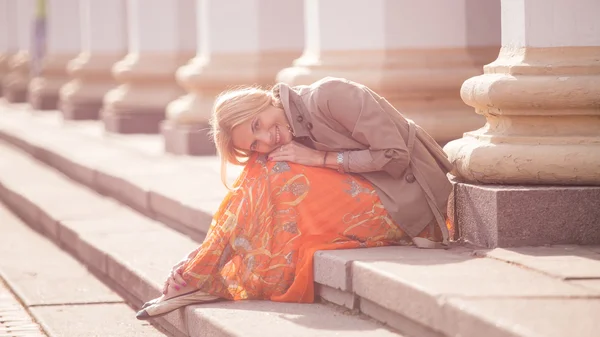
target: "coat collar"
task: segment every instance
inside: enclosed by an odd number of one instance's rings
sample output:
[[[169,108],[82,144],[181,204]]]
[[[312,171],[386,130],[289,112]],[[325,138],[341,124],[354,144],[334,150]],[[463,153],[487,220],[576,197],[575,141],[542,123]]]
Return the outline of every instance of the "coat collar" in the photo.
[[[310,137],[310,133],[309,129],[312,128],[311,117],[301,97],[295,89],[283,83],[279,83],[276,90],[279,90],[279,95],[285,114],[292,129],[294,137]]]

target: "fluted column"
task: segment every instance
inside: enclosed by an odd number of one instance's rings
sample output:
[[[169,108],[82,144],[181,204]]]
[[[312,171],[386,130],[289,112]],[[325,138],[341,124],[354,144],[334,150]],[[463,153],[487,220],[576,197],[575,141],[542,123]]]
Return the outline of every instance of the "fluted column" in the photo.
[[[8,60],[8,74],[2,79],[3,94],[8,102],[25,102],[27,98],[27,90],[29,82],[29,65],[30,51],[34,14],[35,0],[9,0],[9,6],[14,10],[8,15],[12,14],[14,19],[16,29],[17,51]]]
[[[18,48],[17,38],[16,6],[15,0],[0,0],[0,96],[3,96],[3,88],[2,84],[9,71],[9,60],[16,52]]]
[[[176,84],[175,75],[176,70],[194,55],[196,38],[195,33],[195,0],[127,0],[127,16],[129,32],[128,43],[128,54],[112,67],[112,73],[120,85],[107,93],[104,97],[101,115],[107,131],[119,133],[159,133],[159,122],[164,121],[167,104],[184,93],[183,89]]]
[[[455,174],[467,181],[479,183],[532,184],[600,185],[600,27],[597,16],[600,11],[600,3],[596,0],[581,0],[575,5],[571,0],[502,0],[502,48],[498,59],[485,67],[485,74],[467,80],[460,91],[464,101],[487,119],[485,127],[467,134],[462,138],[447,145],[445,149],[456,166]]]
[[[453,173],[457,178],[455,197],[456,222],[466,241],[486,247],[553,244],[600,244],[599,208],[600,202],[600,26],[598,22],[600,3],[596,0],[502,0],[502,47],[498,58],[484,68],[484,74],[465,81],[460,92],[463,100],[487,119],[486,125],[478,130],[466,133],[463,138],[448,143],[444,149],[455,166]]]
[[[189,93],[171,103],[167,109],[168,119],[163,123],[162,130],[165,140],[165,150],[172,153],[197,155],[214,153],[214,146],[207,137],[208,121],[215,96],[220,92],[233,86],[257,84],[262,85],[274,85],[277,72],[289,64],[301,54],[303,39],[302,0],[271,1],[267,0],[232,0],[228,1],[208,0],[198,0],[199,36],[199,44],[196,57],[177,71],[178,81]]]
[[[39,71],[29,85],[29,101],[34,109],[43,110],[52,110],[57,108],[60,88],[69,80],[66,69],[67,63],[80,52],[80,0],[46,0],[45,41],[45,49]]]
[[[60,89],[60,100],[59,107],[66,119],[98,119],[104,95],[112,88],[116,86],[116,82],[112,76],[111,69],[114,64],[125,56],[127,49],[127,35],[125,15],[126,3],[122,0],[82,0],[80,6],[81,43],[82,47],[81,53],[67,64],[67,71],[71,80]]]
[[[480,73],[483,65],[493,60],[497,55],[500,43],[499,0],[434,0],[424,1],[402,0],[305,0],[307,33],[304,53],[292,66],[280,72],[277,79],[292,84],[307,84],[326,76],[335,76],[347,78],[365,84],[382,95],[404,114],[422,126],[440,143],[461,137],[463,132],[475,129],[484,124],[484,118],[472,114],[470,110],[460,99],[459,88],[464,80]]]

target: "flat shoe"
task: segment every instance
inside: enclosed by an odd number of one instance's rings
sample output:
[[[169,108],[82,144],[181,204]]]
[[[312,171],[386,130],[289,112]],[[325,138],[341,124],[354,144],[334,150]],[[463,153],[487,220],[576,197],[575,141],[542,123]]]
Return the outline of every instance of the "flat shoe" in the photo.
[[[149,301],[143,304],[144,305],[140,308],[143,309],[144,309],[149,306],[156,303],[157,302],[159,298],[155,298],[155,299]]]
[[[153,300],[146,303],[142,309],[136,314],[136,318],[140,320],[146,320],[165,315],[175,310],[188,305],[215,301],[219,299],[219,297],[207,294],[199,290],[195,291],[173,297],[163,301],[156,302]]]

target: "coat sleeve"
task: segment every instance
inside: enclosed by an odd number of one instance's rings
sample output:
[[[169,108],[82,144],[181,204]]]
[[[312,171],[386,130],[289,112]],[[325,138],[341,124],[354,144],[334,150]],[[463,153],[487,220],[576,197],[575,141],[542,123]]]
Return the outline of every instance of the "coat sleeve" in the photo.
[[[318,99],[320,108],[331,118],[348,130],[355,140],[365,145],[368,149],[364,150],[346,151],[344,155],[344,168],[346,172],[360,173],[378,171],[385,171],[395,178],[400,178],[409,164],[409,153],[404,139],[394,120],[381,104],[389,104],[376,94],[367,88],[343,79],[336,79],[325,82],[321,85]]]

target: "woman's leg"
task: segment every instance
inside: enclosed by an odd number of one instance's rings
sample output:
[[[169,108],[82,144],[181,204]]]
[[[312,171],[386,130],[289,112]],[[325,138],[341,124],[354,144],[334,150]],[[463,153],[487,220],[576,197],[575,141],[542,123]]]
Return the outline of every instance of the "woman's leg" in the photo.
[[[316,249],[334,249],[367,247],[409,243],[410,241],[388,215],[371,185],[359,176],[344,174],[329,169],[309,167],[281,162],[275,163],[266,161],[264,157],[253,157],[234,186],[238,188],[227,195],[216,213],[207,237],[193,258],[186,265],[182,274],[187,286],[183,289],[178,290],[171,286],[165,299],[195,289],[227,299],[266,299],[307,302],[312,300],[312,255]]]
[[[381,246],[395,244],[410,244],[410,240],[389,217],[371,184],[359,176],[339,173],[330,169],[310,167],[282,162],[268,162],[262,156],[253,159],[244,171],[242,179],[237,183],[238,189],[227,197],[216,214],[209,235],[195,258],[190,261],[183,274],[185,280],[195,288],[228,299],[269,299],[283,301],[312,302],[312,255],[316,249],[336,249]]]
[[[333,170],[283,163],[267,162],[264,157],[253,157],[246,166],[242,174],[215,214],[206,239],[184,267],[182,276],[187,286],[177,289],[175,284],[170,284],[167,293],[162,297],[153,301],[138,314],[137,318],[146,319],[167,313],[184,305],[220,298],[233,300],[252,299],[266,299],[291,302],[312,302],[314,296],[312,268],[314,251],[321,249],[338,249],[379,246],[402,243],[406,236],[393,222],[385,210],[372,186],[358,176],[341,174]]]

